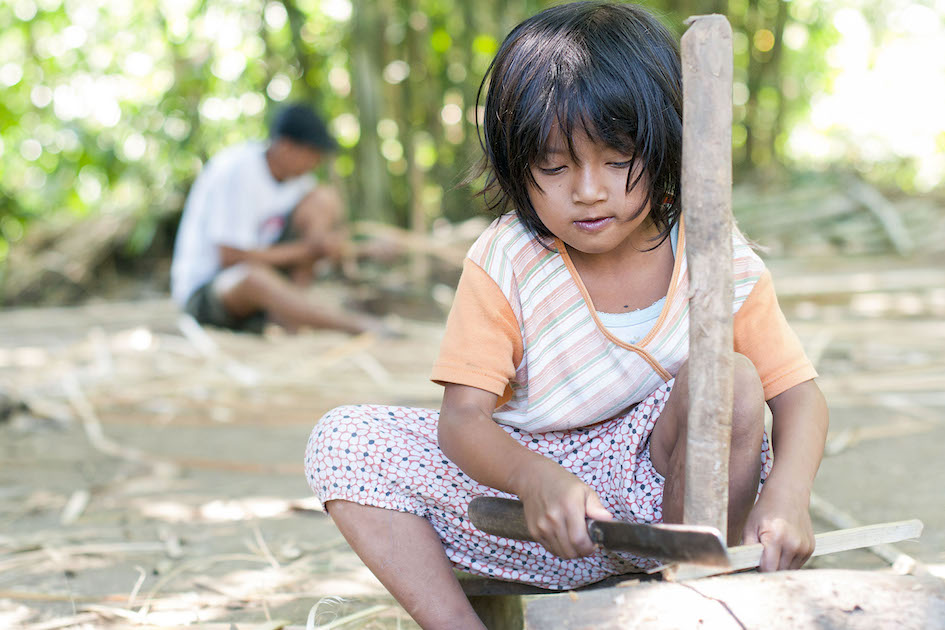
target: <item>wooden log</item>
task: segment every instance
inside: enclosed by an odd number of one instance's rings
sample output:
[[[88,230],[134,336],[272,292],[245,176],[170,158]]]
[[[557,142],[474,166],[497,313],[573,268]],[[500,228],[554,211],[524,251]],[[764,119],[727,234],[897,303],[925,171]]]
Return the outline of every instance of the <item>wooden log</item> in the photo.
[[[844,570],[805,570],[715,577],[693,583],[647,583],[625,588],[615,588],[525,599],[525,629],[570,628],[665,630],[708,628],[715,630],[739,630],[761,628],[768,630],[795,630],[799,628],[816,628],[820,630],[945,630],[945,582],[935,578],[896,575],[888,573]]]
[[[732,31],[726,19],[719,15],[689,18],[690,27],[681,40],[683,84],[683,142],[681,199],[686,221],[686,253],[689,267],[690,297],[689,408],[685,467],[684,522],[712,526],[727,532],[728,475],[733,389],[732,349],[733,345],[732,310],[733,282],[731,210],[731,151]]]
[[[486,596],[467,596],[474,611],[488,630],[522,630],[524,623],[523,597],[519,595],[490,595]]]
[[[463,589],[475,611],[488,630],[521,630],[524,625],[524,611],[527,602],[537,595],[557,595],[562,591],[554,591],[527,584],[493,579],[455,571]],[[659,575],[648,575],[643,572],[614,576],[593,584],[570,591],[572,595],[583,591],[601,589],[659,579]]]
[[[861,204],[874,215],[894,248],[901,256],[907,256],[915,250],[915,245],[903,221],[902,216],[894,205],[887,200],[878,190],[856,177],[847,177],[847,194],[853,199]]]
[[[557,594],[561,590],[551,590],[525,583],[515,582],[469,574],[458,570],[453,570],[467,597],[499,596],[516,595],[523,596]],[[576,592],[606,588],[644,581],[649,581],[663,579],[660,575],[654,573],[632,572],[623,574],[611,576],[600,581],[575,589]]]

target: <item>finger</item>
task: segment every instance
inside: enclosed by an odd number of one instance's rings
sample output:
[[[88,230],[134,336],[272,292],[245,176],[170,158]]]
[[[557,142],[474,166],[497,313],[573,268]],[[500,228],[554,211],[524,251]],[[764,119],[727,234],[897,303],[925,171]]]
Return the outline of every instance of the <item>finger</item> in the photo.
[[[539,543],[544,549],[552,554],[557,557],[561,557],[561,552],[556,545],[552,539],[540,539]]]
[[[795,570],[800,568],[805,559],[802,553],[795,548],[782,550],[782,556],[779,565],[779,570]]]
[[[801,569],[812,556],[815,550],[815,545],[813,541],[810,541],[802,554],[799,556],[797,569]]]
[[[763,548],[759,569],[763,572],[776,571],[779,567],[781,556],[781,545],[779,540],[775,537],[763,536],[762,544]]]
[[[793,547],[787,543],[782,543],[780,557],[778,561],[777,570],[787,570],[791,568],[791,565],[796,555]]]
[[[813,547],[809,542],[805,541],[800,543],[798,549],[794,552],[792,557],[789,561],[787,568],[794,570],[801,569],[810,557],[813,551]]]
[[[540,535],[534,537],[536,542],[537,542],[547,551],[558,557],[564,557],[565,552],[558,543],[557,538],[553,535]]]
[[[578,546],[571,539],[569,533],[563,533],[562,537],[558,540],[558,545],[561,550],[559,557],[566,559],[574,559],[583,556],[584,554]]]
[[[587,556],[595,552],[595,546],[588,535],[586,520],[584,510],[580,509],[569,515],[568,526],[567,533],[568,531],[569,541],[576,552],[577,556]]]
[[[533,540],[542,546],[543,548],[557,556],[560,556],[560,550],[557,548],[555,538],[553,534],[553,527],[547,517],[541,517],[534,520],[527,520],[529,532]]]
[[[587,517],[590,518],[600,520],[613,520],[612,514],[605,508],[596,492],[590,492],[586,498],[585,503],[585,512]]]
[[[565,559],[569,559],[577,557],[577,553],[571,541],[569,531],[567,517],[559,517],[552,520],[550,529],[548,533],[549,542],[552,546],[552,551],[558,556]]]
[[[555,555],[563,559],[572,559],[577,557],[580,555],[575,549],[567,535],[556,538],[554,543]]]

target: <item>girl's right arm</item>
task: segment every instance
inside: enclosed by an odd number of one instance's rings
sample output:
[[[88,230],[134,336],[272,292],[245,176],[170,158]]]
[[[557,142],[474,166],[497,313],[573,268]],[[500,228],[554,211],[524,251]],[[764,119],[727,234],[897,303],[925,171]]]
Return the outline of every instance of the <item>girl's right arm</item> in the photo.
[[[495,394],[473,387],[446,383],[438,428],[439,444],[444,453],[468,475],[480,483],[518,496],[524,504],[529,533],[541,544],[561,558],[573,558],[592,554],[594,547],[588,536],[585,521],[587,517],[604,520],[612,518],[601,503],[596,493],[577,477],[553,461],[529,449],[516,441],[492,419],[492,414],[498,398]]]

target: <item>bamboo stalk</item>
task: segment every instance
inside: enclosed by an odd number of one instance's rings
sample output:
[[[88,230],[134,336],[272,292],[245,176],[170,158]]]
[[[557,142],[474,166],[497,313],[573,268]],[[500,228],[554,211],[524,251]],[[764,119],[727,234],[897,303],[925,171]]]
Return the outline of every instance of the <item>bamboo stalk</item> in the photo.
[[[682,203],[686,219],[687,240],[686,247],[690,283],[689,374],[689,410],[687,427],[684,502],[684,522],[712,526],[727,532],[728,469],[731,429],[733,386],[732,349],[733,345],[732,306],[733,285],[731,209],[731,99],[733,64],[731,27],[722,15],[690,17],[690,27],[681,40],[683,83],[683,128]]]

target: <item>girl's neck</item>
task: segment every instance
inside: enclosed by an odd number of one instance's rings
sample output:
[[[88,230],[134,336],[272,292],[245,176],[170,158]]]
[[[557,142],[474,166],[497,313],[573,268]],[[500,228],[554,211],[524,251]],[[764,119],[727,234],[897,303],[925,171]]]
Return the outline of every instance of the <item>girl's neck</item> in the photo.
[[[660,234],[654,225],[651,230],[645,230],[646,236],[639,241],[605,254],[587,254],[567,247],[567,252],[581,280],[588,292],[596,310],[619,313],[646,307],[667,294],[672,276],[675,261],[669,236],[663,242],[653,239]]]

